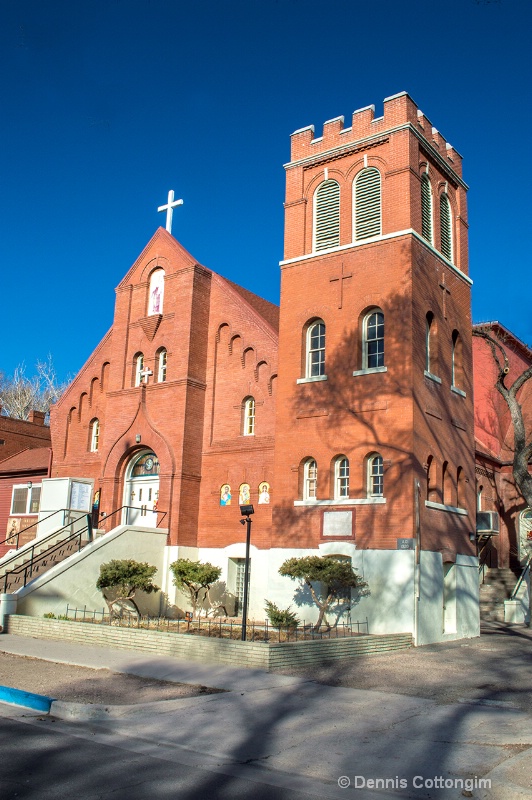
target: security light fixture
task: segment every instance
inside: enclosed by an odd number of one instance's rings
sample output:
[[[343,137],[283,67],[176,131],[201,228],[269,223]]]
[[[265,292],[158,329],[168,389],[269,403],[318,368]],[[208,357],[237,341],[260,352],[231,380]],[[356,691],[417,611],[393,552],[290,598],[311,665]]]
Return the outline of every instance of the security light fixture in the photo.
[[[140,434],[136,434],[135,439],[136,443],[139,444],[141,443],[141,436]]]
[[[253,505],[249,504],[250,505],[240,505],[240,511],[242,516],[244,517],[248,517],[253,514],[254,514],[254,509]],[[245,520],[241,520],[241,522],[245,522]]]

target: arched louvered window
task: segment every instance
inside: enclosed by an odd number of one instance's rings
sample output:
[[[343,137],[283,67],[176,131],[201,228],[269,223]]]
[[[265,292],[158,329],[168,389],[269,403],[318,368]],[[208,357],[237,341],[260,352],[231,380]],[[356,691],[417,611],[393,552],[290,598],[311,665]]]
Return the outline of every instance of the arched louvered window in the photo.
[[[432,207],[432,191],[429,179],[427,175],[423,174],[421,181],[421,200],[422,222],[422,235],[431,245],[433,241]]]
[[[362,170],[357,176],[355,183],[354,207],[355,211],[355,241],[381,235],[381,179],[380,172],[375,168],[370,167]]]
[[[164,347],[157,351],[157,382],[161,383],[166,381],[167,371],[167,351]]]
[[[452,238],[452,224],[450,203],[447,195],[445,193],[440,196],[440,225],[441,247],[441,252],[451,263],[453,259]]]
[[[314,220],[314,250],[318,251],[340,245],[340,186],[335,180],[325,180],[317,189],[315,195]]]

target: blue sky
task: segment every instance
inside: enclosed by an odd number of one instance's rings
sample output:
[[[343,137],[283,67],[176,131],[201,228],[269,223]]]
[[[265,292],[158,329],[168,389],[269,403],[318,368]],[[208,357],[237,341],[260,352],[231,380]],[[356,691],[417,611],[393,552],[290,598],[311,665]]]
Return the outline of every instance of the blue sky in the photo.
[[[283,240],[284,163],[289,159],[289,134],[312,123],[320,136],[323,121],[344,114],[348,126],[352,111],[373,103],[379,117],[383,99],[404,89],[464,159],[464,178],[469,185],[470,259],[474,322],[497,318],[527,343],[532,344],[529,249],[531,164],[530,37],[532,6],[528,0],[452,0],[430,4],[423,0],[382,0],[372,4],[355,0],[186,0],[2,0],[0,7],[0,216],[4,341],[0,369],[8,374],[23,361],[30,373],[35,362],[52,354],[60,379],[77,372],[113,321],[114,289],[165,217],[157,212],[171,188],[185,204],[174,212],[173,234],[202,264],[277,303]]]

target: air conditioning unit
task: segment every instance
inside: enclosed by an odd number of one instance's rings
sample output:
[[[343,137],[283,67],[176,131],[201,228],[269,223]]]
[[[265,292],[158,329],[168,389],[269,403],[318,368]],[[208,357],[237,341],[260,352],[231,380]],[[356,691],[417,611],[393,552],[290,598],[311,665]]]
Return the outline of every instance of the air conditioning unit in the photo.
[[[478,511],[476,515],[476,534],[482,536],[491,536],[499,534],[499,516],[498,512],[490,511]]]

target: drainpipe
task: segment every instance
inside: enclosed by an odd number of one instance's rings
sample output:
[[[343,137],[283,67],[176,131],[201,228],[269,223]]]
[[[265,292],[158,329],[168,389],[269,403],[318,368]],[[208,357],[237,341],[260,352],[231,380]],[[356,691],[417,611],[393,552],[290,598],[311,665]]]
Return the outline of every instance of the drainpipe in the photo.
[[[421,489],[419,481],[415,479],[415,492],[414,496],[415,504],[415,532],[416,536],[414,574],[414,643],[417,647],[418,639],[419,613],[420,591],[420,562],[421,540],[420,511],[420,493]]]

